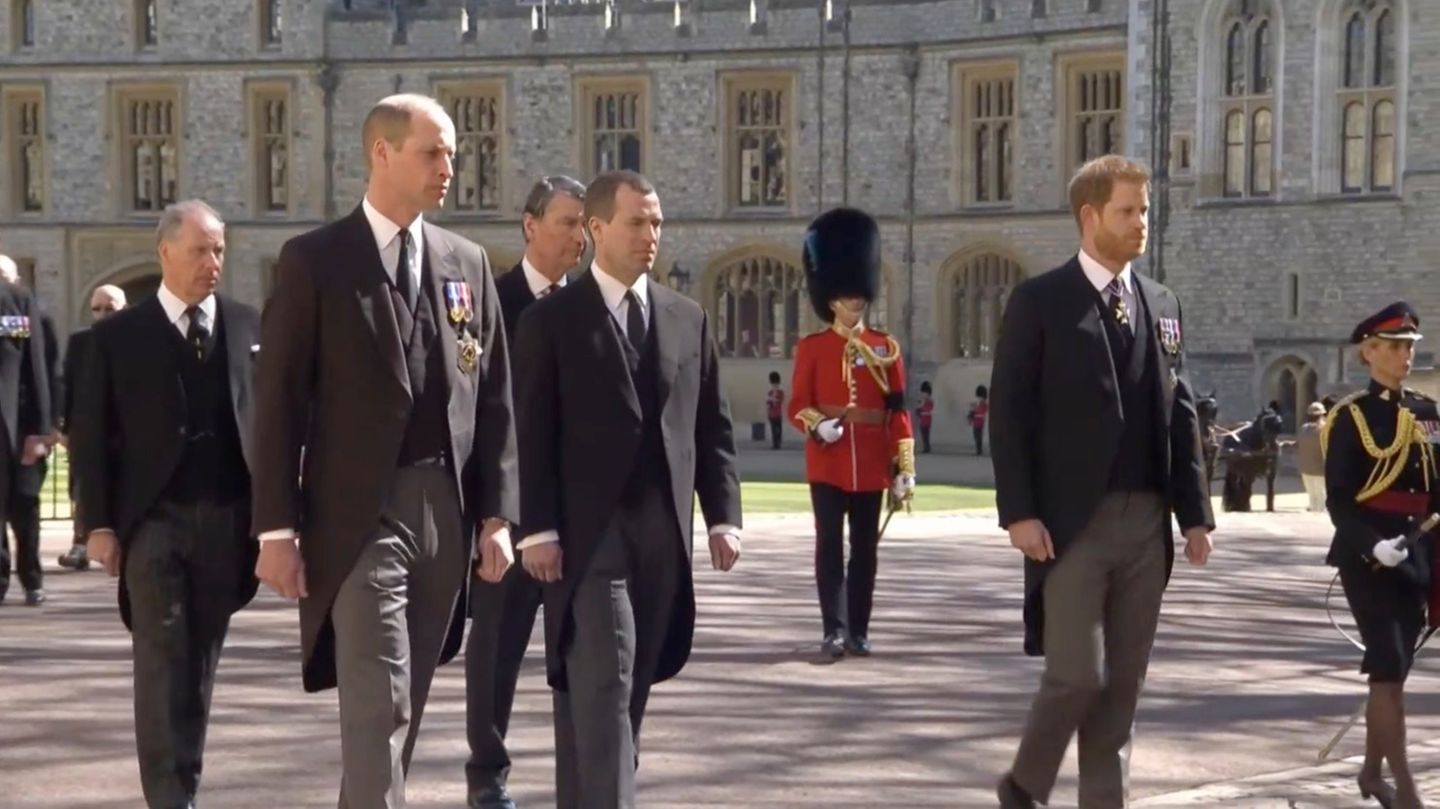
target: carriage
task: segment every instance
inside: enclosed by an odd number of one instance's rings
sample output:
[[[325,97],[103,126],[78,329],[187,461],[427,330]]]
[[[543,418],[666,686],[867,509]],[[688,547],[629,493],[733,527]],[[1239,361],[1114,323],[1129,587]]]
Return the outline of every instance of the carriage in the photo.
[[[1222,509],[1226,512],[1248,512],[1256,479],[1264,478],[1266,485],[1266,511],[1274,512],[1275,485],[1281,449],[1289,443],[1279,439],[1284,425],[1282,415],[1268,408],[1262,409],[1255,419],[1226,428],[1218,424],[1218,404],[1214,392],[1197,399],[1207,490],[1215,477],[1216,466],[1223,463]]]

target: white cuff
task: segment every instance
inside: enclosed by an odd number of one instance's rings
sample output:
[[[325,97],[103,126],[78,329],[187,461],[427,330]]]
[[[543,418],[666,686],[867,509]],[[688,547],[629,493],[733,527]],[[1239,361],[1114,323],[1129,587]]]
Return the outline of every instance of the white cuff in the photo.
[[[708,530],[709,535],[713,536],[718,535],[733,535],[736,539],[740,539],[742,535],[742,531],[739,527],[729,524],[718,524],[714,526],[711,526]]]
[[[514,550],[524,550],[528,548],[543,544],[559,542],[559,536],[557,531],[552,530],[529,535],[514,546]]]
[[[293,540],[297,538],[297,532],[292,528],[285,528],[265,532],[260,534],[257,539],[261,542],[273,540]]]

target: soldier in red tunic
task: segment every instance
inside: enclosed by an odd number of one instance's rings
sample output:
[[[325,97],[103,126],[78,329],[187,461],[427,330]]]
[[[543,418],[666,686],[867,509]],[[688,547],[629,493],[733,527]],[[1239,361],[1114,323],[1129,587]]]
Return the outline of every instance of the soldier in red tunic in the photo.
[[[816,573],[824,636],[820,652],[833,661],[848,652],[862,656],[870,654],[868,631],[876,573],[882,501],[887,490],[899,501],[909,501],[915,485],[915,447],[910,419],[904,401],[906,382],[899,346],[893,337],[864,325],[865,309],[877,296],[880,272],[880,236],[875,220],[859,210],[841,208],[824,213],[811,224],[804,243],[804,263],[811,303],[828,328],[804,338],[796,346],[789,419],[806,435],[806,464],[816,524]],[[850,559],[847,579],[844,557],[844,521],[848,514],[850,525]]]

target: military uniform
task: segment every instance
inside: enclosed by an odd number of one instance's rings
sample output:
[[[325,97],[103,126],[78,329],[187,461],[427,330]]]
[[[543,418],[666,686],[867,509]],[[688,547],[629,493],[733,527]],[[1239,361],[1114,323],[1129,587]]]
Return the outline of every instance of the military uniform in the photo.
[[[807,233],[804,256],[811,302],[820,318],[832,326],[802,339],[796,347],[788,415],[792,423],[806,435],[806,466],[816,523],[816,574],[824,637],[822,653],[832,657],[869,653],[868,632],[878,560],[879,524],[885,492],[907,500],[914,485],[915,466],[913,429],[904,401],[906,382],[901,350],[893,337],[859,323],[850,328],[836,321],[830,302],[844,297],[873,301],[878,290],[878,228],[868,215],[852,209],[837,209],[819,217]],[[847,576],[844,548],[844,523],[848,514],[850,526],[850,558]]]
[[[1435,449],[1422,422],[1436,420],[1436,401],[1408,388],[1392,389],[1373,379],[1368,387],[1339,401],[1331,411],[1321,437],[1324,454],[1327,507],[1336,530],[1326,563],[1338,568],[1343,588],[1366,648],[1361,669],[1374,682],[1404,682],[1413,661],[1417,640],[1426,623],[1427,600],[1431,624],[1440,622],[1440,607],[1431,590],[1436,560],[1433,532],[1409,547],[1407,557],[1390,567],[1377,560],[1377,543],[1409,534],[1428,515],[1440,510],[1440,478]],[[1363,323],[1351,338],[1356,344],[1370,337],[1418,339],[1418,319],[1408,307],[1398,303]]]

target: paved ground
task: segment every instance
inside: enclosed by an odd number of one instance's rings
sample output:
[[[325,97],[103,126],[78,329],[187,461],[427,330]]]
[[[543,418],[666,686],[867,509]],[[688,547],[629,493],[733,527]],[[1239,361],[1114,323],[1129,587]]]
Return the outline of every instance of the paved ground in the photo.
[[[1019,563],[989,514],[896,518],[883,550],[872,659],[820,666],[810,653],[818,637],[806,516],[754,520],[742,565],[728,577],[706,570],[699,574],[700,623],[694,657],[682,677],[657,689],[643,739],[642,805],[653,808],[758,806],[773,809],[993,806],[988,787],[1008,763],[1040,666],[1019,653]],[[1357,705],[1363,690],[1353,651],[1330,630],[1322,604],[1330,574],[1321,566],[1327,530],[1323,515],[1224,515],[1219,551],[1210,569],[1176,568],[1141,717],[1132,775],[1137,806],[1361,806],[1351,789],[1354,760],[1314,767],[1317,750]],[[45,540],[51,602],[39,610],[17,606],[15,591],[0,613],[0,808],[127,809],[141,805],[131,727],[128,641],[114,609],[114,583],[100,574],[56,572],[52,560],[65,542],[59,531]],[[333,806],[339,763],[334,694],[304,695],[298,681],[296,610],[273,596],[262,596],[235,620],[217,688],[203,794],[208,809]],[[463,806],[463,676],[457,663],[442,669],[425,723],[409,794],[415,807]],[[514,726],[514,791],[525,807],[553,807],[549,712],[537,653],[525,667]],[[1411,685],[1412,739],[1433,798],[1440,799],[1440,666],[1423,662]],[[1073,760],[1054,803],[1074,806]],[[1360,752],[1358,730],[1336,752],[1343,757]]]

